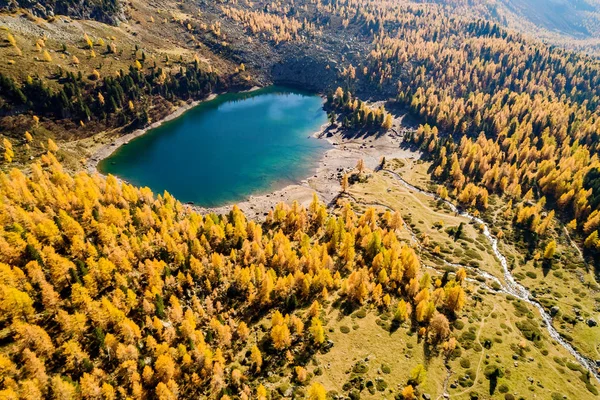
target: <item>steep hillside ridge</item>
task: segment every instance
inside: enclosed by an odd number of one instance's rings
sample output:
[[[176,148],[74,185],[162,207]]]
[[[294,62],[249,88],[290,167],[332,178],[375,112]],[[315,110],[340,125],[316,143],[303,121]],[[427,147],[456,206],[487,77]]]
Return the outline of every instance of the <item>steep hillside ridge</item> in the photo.
[[[14,10],[21,8],[30,10],[33,15],[42,18],[48,18],[57,15],[65,15],[80,19],[90,19],[114,25],[126,20],[122,2],[119,0],[45,0],[41,1],[29,0],[0,0],[0,10]]]
[[[596,55],[600,53],[600,3],[596,0],[470,0],[424,0],[444,5],[456,11],[457,15],[480,18],[496,22],[505,27],[568,49],[583,51]]]

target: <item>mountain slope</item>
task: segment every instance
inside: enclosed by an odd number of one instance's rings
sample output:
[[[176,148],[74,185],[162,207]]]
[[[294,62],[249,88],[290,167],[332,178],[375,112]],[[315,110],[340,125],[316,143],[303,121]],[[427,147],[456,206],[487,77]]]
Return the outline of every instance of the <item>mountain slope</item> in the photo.
[[[598,12],[597,7],[583,0],[502,0],[505,4],[506,9],[518,16],[522,16],[537,26],[544,28],[551,32],[556,32],[580,38],[588,38],[594,36],[594,31],[586,26],[587,19],[590,13]]]
[[[455,9],[457,15],[466,15],[470,17],[481,18],[496,22],[506,27],[566,48],[598,54],[600,47],[600,3],[596,0],[453,0],[432,0],[439,4],[443,4]]]
[[[80,19],[91,19],[114,25],[125,20],[122,1],[118,0],[49,0],[45,1],[25,0],[0,0],[0,9],[13,10],[20,8],[27,9],[31,11],[33,15],[42,18],[47,18],[56,15],[65,15],[74,17]]]

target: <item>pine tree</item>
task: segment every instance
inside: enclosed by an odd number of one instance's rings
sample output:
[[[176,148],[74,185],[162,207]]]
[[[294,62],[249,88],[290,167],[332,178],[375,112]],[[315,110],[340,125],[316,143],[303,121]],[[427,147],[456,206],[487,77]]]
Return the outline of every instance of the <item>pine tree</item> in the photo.
[[[447,289],[446,294],[446,307],[451,311],[456,314],[461,311],[464,306],[466,301],[466,297],[463,289],[459,286],[454,286]]]
[[[425,381],[426,377],[426,371],[425,367],[421,364],[419,364],[413,368],[410,372],[409,382],[413,385],[416,386],[422,385]]]
[[[316,317],[313,317],[311,321],[310,333],[311,333],[313,340],[316,344],[322,344],[325,340],[325,333],[320,318]]]
[[[58,152],[58,147],[55,142],[51,139],[48,139],[47,143],[47,147],[48,151],[54,153]]]
[[[287,325],[283,324],[284,325],[276,325],[272,327],[271,332],[271,338],[273,342],[273,346],[278,350],[282,350],[285,349],[291,345],[291,337],[289,329]]]
[[[365,164],[363,159],[359,159],[357,163],[356,168],[358,170],[359,174],[362,174],[365,170]]]
[[[392,128],[393,123],[393,119],[391,115],[392,114],[387,113],[386,112],[384,121],[382,125],[383,129],[388,130]]]
[[[263,361],[261,352],[260,351],[256,345],[253,345],[251,349],[251,360],[253,364],[256,371],[259,372],[261,369]]]
[[[262,384],[260,384],[257,389],[257,394],[256,392],[257,400],[266,400],[268,395],[267,390]]]
[[[553,258],[556,250],[556,244],[555,240],[551,240],[546,246],[544,251],[544,255],[543,255],[545,259],[549,260]]]
[[[156,375],[159,379],[166,383],[175,375],[176,367],[174,362],[172,358],[169,354],[161,354],[157,359],[155,363],[155,367]]]
[[[325,387],[321,384],[316,382],[314,383],[313,383],[309,389],[308,394],[308,400],[326,400],[326,392]]]
[[[346,193],[348,189],[349,185],[348,178],[348,174],[344,174],[342,178],[341,185],[341,187],[342,193]]]
[[[412,386],[410,385],[405,386],[402,391],[402,396],[404,400],[414,400],[415,398],[414,390]]]
[[[440,313],[436,313],[431,320],[429,326],[429,331],[431,339],[434,343],[438,343],[444,340],[449,336],[450,332],[450,328],[448,320],[444,315]]]
[[[408,320],[409,315],[407,303],[403,300],[400,300],[398,304],[395,312],[393,317],[394,321],[401,323]]]
[[[11,163],[14,157],[14,153],[13,148],[11,143],[8,139],[4,138],[3,140],[4,152],[4,159],[6,163]]]
[[[47,62],[52,62],[52,58],[50,54],[47,50],[44,50],[42,56],[43,60]]]

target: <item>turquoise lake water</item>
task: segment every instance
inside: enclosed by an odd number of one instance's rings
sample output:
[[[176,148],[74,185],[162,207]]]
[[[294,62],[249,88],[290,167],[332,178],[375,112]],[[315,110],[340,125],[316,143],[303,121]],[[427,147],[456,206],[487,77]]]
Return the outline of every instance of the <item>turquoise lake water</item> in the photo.
[[[224,94],[211,101],[205,102],[190,110],[178,118],[168,122],[123,146],[99,164],[98,168],[102,173],[115,175],[137,186],[148,186],[157,194],[167,191],[183,202],[191,202],[208,208],[242,201],[250,195],[266,193],[300,181],[312,175],[320,159],[330,145],[325,141],[311,137],[328,119],[322,107],[322,99],[318,96],[289,88],[273,86],[249,93]]]

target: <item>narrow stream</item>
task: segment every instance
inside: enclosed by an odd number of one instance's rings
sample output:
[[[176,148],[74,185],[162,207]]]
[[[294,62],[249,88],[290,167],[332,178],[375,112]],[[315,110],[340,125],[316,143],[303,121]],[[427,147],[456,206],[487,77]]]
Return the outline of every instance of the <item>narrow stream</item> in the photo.
[[[457,206],[450,202],[441,198],[437,195],[423,190],[408,183],[398,174],[385,168],[384,171],[390,174],[397,180],[409,189],[443,202],[449,206],[452,211],[477,223],[483,225],[483,233],[490,243],[494,254],[502,266],[505,280],[505,285],[495,278],[501,285],[505,292],[530,304],[537,308],[542,318],[550,336],[559,343],[570,353],[576,358],[579,363],[583,366],[600,382],[600,374],[597,370],[594,362],[583,356],[578,352],[566,341],[565,341],[552,324],[552,318],[546,311],[539,302],[537,302],[526,288],[515,280],[508,267],[508,263],[505,257],[498,249],[498,241],[491,233],[488,226],[483,220],[472,215],[465,211],[460,210]]]

